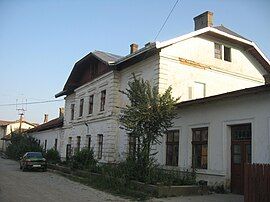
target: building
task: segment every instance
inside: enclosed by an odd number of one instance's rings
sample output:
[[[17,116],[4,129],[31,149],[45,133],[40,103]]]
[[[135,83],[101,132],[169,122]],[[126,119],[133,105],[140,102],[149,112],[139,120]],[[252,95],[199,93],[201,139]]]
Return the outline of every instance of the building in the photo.
[[[153,86],[157,86],[160,94],[171,85],[174,97],[180,97],[180,102],[178,106],[178,111],[180,118],[174,120],[175,125],[172,129],[172,136],[180,137],[170,145],[176,145],[174,151],[166,141],[166,137],[170,137],[170,134],[166,134],[163,144],[157,147],[158,155],[158,161],[169,168],[178,169],[192,169],[192,147],[194,152],[200,151],[200,158],[201,168],[199,172],[210,184],[219,183],[228,184],[231,178],[231,172],[228,168],[230,155],[225,152],[231,140],[224,137],[232,127],[232,125],[246,123],[245,127],[250,129],[253,135],[257,135],[258,131],[251,121],[252,117],[257,120],[260,116],[259,112],[253,111],[251,105],[244,105],[246,101],[240,98],[245,91],[253,92],[246,96],[255,99],[257,95],[256,90],[264,89],[263,85],[270,82],[270,62],[255,43],[223,26],[213,26],[213,14],[208,11],[194,18],[195,30],[188,34],[162,42],[150,42],[140,49],[137,44],[130,44],[130,53],[124,57],[100,51],[91,52],[76,63],[62,91],[58,93],[56,97],[65,96],[65,114],[63,124],[63,136],[59,150],[63,158],[84,147],[92,147],[99,162],[117,162],[125,159],[128,152],[128,137],[125,131],[121,129],[118,119],[120,107],[124,107],[128,102],[127,97],[118,91],[126,89],[128,83],[132,78],[132,73],[141,78],[150,81]],[[190,139],[193,134],[203,134],[209,148],[203,150],[204,146],[193,147],[194,140]],[[255,143],[252,135],[252,152],[251,162],[266,161],[267,158],[256,157],[257,153]],[[229,111],[223,111],[233,100],[237,100],[236,104],[231,106],[230,110],[235,112],[229,117]],[[212,135],[222,127],[221,133],[216,136]],[[227,120],[232,120],[225,126],[221,125]],[[262,107],[266,107],[264,102],[258,102]],[[260,93],[265,94],[269,90],[265,90]],[[243,118],[244,122],[236,122]],[[268,132],[263,138],[269,137]],[[249,116],[242,115],[249,112]],[[237,117],[238,107],[240,112]],[[218,157],[213,156],[217,152]],[[173,153],[170,158],[169,152]],[[252,104],[256,104],[254,99]],[[228,160],[228,164],[223,162]]]
[[[39,141],[39,143],[43,148],[46,151],[50,149],[55,149],[59,151],[61,153],[60,149],[63,148],[62,141],[60,141],[64,139],[63,135],[64,133],[62,126],[63,126],[64,109],[60,107],[59,112],[59,117],[56,118],[49,121],[48,120],[48,116],[46,113],[44,119],[44,123],[38,126],[27,131],[28,135],[32,135],[31,136]]]
[[[24,120],[23,119],[21,123],[20,124],[20,120],[12,121],[10,121],[0,120],[0,150],[5,151],[6,148],[10,139],[11,135],[12,132],[25,131],[32,128],[36,127],[38,124],[28,122]]]
[[[270,86],[269,84],[256,87],[249,88],[199,99],[182,102],[177,105],[177,112],[178,116],[174,120],[174,125],[163,139],[162,144],[157,146],[156,150],[159,151],[157,157],[159,163],[169,168],[188,170],[195,168],[198,175],[198,179],[207,180],[208,184],[214,186],[223,185],[227,188],[231,188],[232,192],[243,194],[244,186],[244,163],[270,163]]]

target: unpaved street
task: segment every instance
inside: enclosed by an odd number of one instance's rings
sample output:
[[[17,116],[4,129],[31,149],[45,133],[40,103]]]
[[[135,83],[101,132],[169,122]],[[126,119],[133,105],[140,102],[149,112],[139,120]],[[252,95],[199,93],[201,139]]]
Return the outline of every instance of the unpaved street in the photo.
[[[63,177],[53,173],[47,172],[22,172],[19,168],[19,164],[14,161],[6,159],[2,159],[0,156],[0,201],[3,202],[43,202],[80,202],[89,201],[93,202],[98,201],[127,201],[127,199],[123,199],[119,197],[100,191],[94,189],[76,182],[71,181]]]

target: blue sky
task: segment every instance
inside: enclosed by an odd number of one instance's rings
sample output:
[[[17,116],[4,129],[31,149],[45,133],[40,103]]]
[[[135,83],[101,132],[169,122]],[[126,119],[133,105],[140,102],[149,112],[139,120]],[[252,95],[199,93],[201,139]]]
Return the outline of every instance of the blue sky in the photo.
[[[15,106],[1,106],[3,104],[16,103],[16,99],[27,99],[28,102],[49,100],[54,99],[54,95],[62,90],[75,62],[93,50],[100,50],[126,56],[129,52],[129,45],[134,42],[142,46],[149,41],[153,41],[170,10],[174,4],[176,0],[138,0],[134,1],[120,0],[98,0],[94,1],[70,0],[48,0],[44,1],[38,0],[0,0],[0,98],[0,119],[9,120],[19,119]],[[270,0],[205,0],[201,1],[195,0],[180,0],[175,9],[157,40],[161,41],[176,37],[194,31],[193,18],[207,10],[214,12],[214,25],[222,24],[245,37],[257,43],[266,56],[270,58],[270,22]],[[27,120],[39,123],[43,121],[43,114],[48,113],[50,119],[58,117],[58,107],[64,106],[64,101],[53,103],[28,105],[25,116]]]

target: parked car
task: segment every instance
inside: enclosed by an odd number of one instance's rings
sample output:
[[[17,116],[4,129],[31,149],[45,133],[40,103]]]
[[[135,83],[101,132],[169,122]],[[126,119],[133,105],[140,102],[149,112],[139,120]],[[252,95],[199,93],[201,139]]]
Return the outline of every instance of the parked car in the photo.
[[[41,152],[26,152],[23,157],[20,158],[20,169],[22,169],[24,171],[28,169],[43,169],[41,170],[46,171],[47,169],[47,162],[45,158],[43,156]]]

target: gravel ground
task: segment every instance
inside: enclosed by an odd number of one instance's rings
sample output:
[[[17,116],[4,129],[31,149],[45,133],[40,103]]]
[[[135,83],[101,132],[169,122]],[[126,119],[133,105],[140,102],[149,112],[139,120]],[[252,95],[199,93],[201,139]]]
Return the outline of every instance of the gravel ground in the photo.
[[[114,202],[129,201],[129,200],[109,194],[70,180],[54,173],[48,172],[40,172],[36,171],[32,172],[22,172],[19,168],[19,163],[11,160],[0,158],[0,202],[82,202],[89,201],[93,202],[102,201],[109,201]],[[164,201],[173,202],[244,202],[243,196],[230,194],[210,194],[212,195],[180,197],[161,198],[157,199],[155,198],[148,200],[154,202],[166,202]]]
[[[195,196],[177,197],[173,197],[161,199],[153,199],[150,201],[155,202],[193,202],[244,202],[244,198],[242,195],[226,194],[209,194],[211,195]]]
[[[68,179],[53,173],[47,172],[41,172],[37,171],[31,172],[22,172],[19,168],[18,162],[6,159],[0,158],[0,201],[3,202],[71,202],[82,202],[89,201],[93,202],[100,201],[127,201],[127,200],[92,188],[76,182],[74,182]]]

